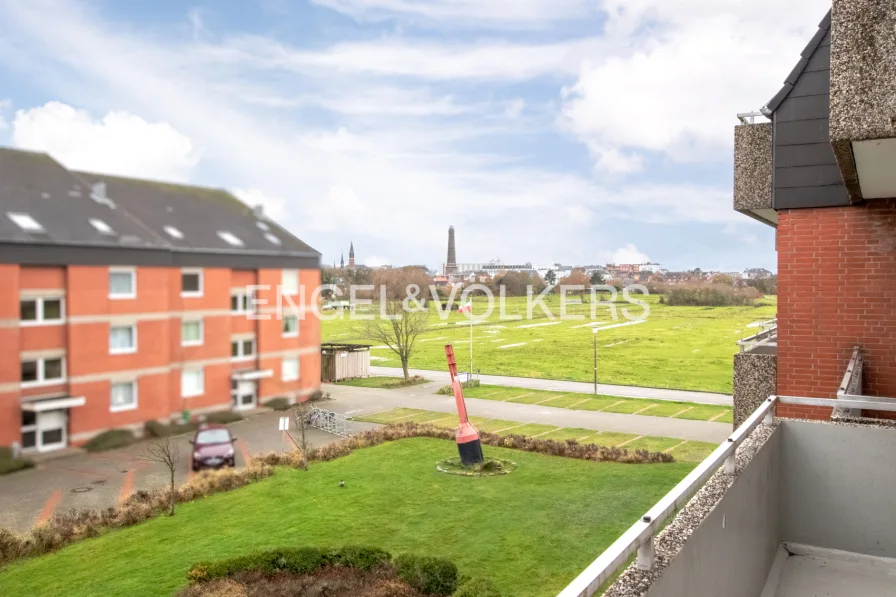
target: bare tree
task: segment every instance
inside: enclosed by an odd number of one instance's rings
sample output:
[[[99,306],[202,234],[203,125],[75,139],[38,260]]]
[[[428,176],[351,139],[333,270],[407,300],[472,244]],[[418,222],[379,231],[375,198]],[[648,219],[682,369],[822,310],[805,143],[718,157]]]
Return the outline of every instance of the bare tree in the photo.
[[[179,450],[177,444],[171,443],[170,438],[166,437],[146,447],[146,455],[143,459],[162,464],[166,466],[170,475],[170,484],[169,501],[170,507],[169,516],[174,516],[175,512],[176,495],[175,476],[179,460]]]
[[[297,434],[295,442],[301,453],[301,465],[304,471],[308,469],[307,455],[311,447],[307,437],[307,431],[310,426],[309,421],[309,417],[311,409],[307,401],[296,405],[293,412],[293,416]]]
[[[419,335],[428,329],[429,314],[427,309],[417,309],[415,303],[406,303],[409,288],[417,287],[421,298],[427,292],[428,278],[416,268],[402,268],[377,272],[374,281],[376,288],[385,287],[385,301],[380,304],[381,313],[376,314],[373,319],[363,321],[358,336],[388,347],[400,360],[405,380],[409,379],[408,363]]]

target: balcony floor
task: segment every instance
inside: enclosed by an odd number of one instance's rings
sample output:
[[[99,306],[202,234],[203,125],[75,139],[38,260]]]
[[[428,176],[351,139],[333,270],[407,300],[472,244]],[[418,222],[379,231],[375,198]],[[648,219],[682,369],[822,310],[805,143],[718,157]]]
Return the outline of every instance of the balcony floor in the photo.
[[[853,559],[849,553],[827,550],[827,557],[804,555],[794,555],[787,558],[781,571],[774,597],[886,597],[894,595],[896,584],[896,560],[891,560],[858,555]]]

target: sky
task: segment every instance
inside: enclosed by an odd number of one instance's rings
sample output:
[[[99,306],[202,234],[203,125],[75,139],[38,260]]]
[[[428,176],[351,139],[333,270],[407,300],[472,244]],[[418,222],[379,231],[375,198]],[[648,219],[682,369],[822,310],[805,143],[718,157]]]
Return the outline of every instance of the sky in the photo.
[[[251,205],[262,204],[269,215],[322,253],[325,266],[339,260],[353,241],[358,263],[440,265],[445,259],[448,225],[456,226],[458,262],[490,261],[581,264],[655,261],[670,269],[739,270],[752,266],[776,270],[773,229],[732,210],[733,132],[738,112],[758,110],[776,93],[830,6],[830,0],[237,0],[28,0],[0,0],[0,145],[45,151],[70,168],[226,188]]]

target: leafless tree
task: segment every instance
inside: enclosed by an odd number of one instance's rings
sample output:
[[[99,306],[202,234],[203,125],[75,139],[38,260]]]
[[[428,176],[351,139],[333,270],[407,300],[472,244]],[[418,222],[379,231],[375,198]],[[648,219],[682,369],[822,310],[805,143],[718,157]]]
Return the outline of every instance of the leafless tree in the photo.
[[[304,471],[308,469],[307,455],[312,446],[307,437],[307,431],[310,426],[309,421],[309,416],[311,412],[311,408],[307,402],[303,402],[296,405],[293,412],[293,416],[297,435],[295,442],[301,453],[301,465]]]
[[[404,378],[409,379],[408,364],[419,335],[428,329],[429,317],[428,309],[418,309],[414,302],[406,302],[409,287],[416,286],[419,290],[419,297],[426,297],[429,280],[417,267],[378,271],[374,278],[374,284],[378,290],[380,286],[385,288],[385,302],[380,303],[380,311],[371,319],[363,321],[357,335],[364,339],[386,346],[399,357],[402,367]]]
[[[165,437],[147,446],[145,460],[162,464],[166,466],[170,475],[170,484],[169,501],[170,507],[169,516],[174,516],[175,512],[176,495],[175,476],[179,461],[179,450],[177,444],[171,442],[169,438]]]

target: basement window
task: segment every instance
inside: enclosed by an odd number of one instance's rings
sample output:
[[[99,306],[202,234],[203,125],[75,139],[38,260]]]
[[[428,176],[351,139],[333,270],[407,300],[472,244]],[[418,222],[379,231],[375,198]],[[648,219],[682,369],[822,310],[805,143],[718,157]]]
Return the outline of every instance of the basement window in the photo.
[[[227,231],[218,231],[218,236],[223,240],[232,246],[243,246],[244,244],[240,239],[233,234]]]
[[[183,239],[184,237],[183,233],[178,229],[172,226],[164,226],[165,232],[170,236],[177,239]]]
[[[43,232],[44,228],[32,217],[28,214],[24,213],[8,212],[7,216],[23,230],[29,232]]]
[[[102,220],[94,218],[90,218],[89,221],[92,226],[99,232],[102,234],[110,235],[114,234],[113,229],[106,223]]]

